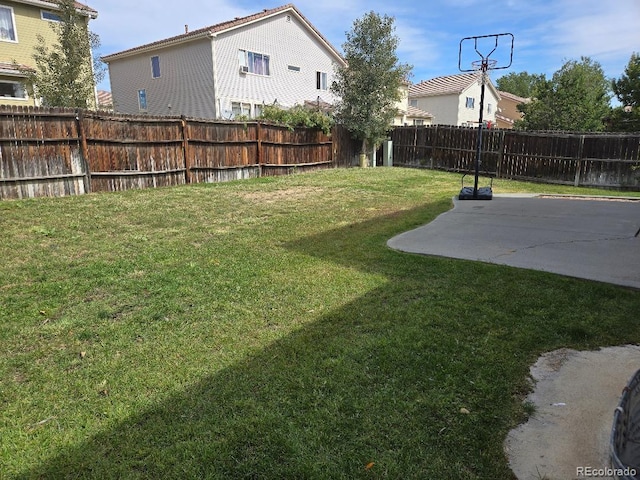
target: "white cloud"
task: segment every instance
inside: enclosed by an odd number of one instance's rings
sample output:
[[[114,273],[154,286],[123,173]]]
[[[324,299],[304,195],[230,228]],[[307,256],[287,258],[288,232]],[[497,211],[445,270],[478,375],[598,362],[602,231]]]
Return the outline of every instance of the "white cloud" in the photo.
[[[546,31],[542,36],[544,42],[548,44],[549,52],[564,59],[578,59],[582,56],[587,56],[601,63],[608,70],[617,70],[621,72],[634,51],[640,51],[640,3],[635,0],[620,0],[613,2],[602,2],[595,0],[565,0],[558,3],[559,14],[549,21],[546,26]]]

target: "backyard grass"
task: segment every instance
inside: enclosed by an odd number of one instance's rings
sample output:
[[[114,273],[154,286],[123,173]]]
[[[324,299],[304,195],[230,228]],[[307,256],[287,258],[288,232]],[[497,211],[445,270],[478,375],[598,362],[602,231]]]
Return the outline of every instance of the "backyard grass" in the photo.
[[[532,412],[522,400],[530,388],[527,378],[530,364],[543,352],[562,347],[585,349],[640,342],[640,291],[533,271],[466,261],[402,254],[388,249],[385,242],[394,235],[428,222],[451,207],[451,197],[460,190],[460,176],[432,171],[380,168],[332,170],[306,175],[63,198],[0,202],[0,478],[76,478],[445,479],[511,479],[512,475],[502,448],[506,433]],[[493,192],[594,193],[585,189],[496,181]]]

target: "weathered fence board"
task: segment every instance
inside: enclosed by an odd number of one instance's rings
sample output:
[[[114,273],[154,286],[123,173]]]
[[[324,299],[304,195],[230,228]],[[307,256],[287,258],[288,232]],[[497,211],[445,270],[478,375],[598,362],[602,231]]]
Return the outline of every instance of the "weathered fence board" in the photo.
[[[68,109],[49,109],[2,107],[0,111],[0,199],[36,196],[55,196],[175,185],[200,182],[215,182],[309,171],[333,166],[334,146],[331,136],[309,129],[293,129],[257,122],[240,123],[177,117],[156,117],[124,115]]]
[[[640,190],[640,134],[591,134],[548,132],[522,132],[510,130],[489,129],[482,132],[481,172],[502,178],[595,187]],[[470,172],[474,170],[477,148],[478,129],[474,128],[454,127],[438,125],[425,127],[397,127],[392,133],[394,148],[394,165],[418,168],[429,168],[451,171]]]
[[[173,117],[154,117],[150,118],[119,115],[106,115],[98,113],[86,113],[82,118],[82,128],[87,147],[87,161],[91,175],[91,190],[95,192],[100,191],[118,191],[132,189],[185,184],[185,167],[181,119]]]
[[[80,152],[78,125],[75,112],[62,109],[11,108],[3,114],[0,123],[0,199],[9,198],[24,198],[42,196],[60,196],[86,193],[89,189],[87,170]]]

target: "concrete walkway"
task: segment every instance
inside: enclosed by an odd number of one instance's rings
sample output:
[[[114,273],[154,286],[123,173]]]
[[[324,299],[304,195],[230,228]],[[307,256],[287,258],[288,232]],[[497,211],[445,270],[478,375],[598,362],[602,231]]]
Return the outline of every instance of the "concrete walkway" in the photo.
[[[603,197],[528,196],[496,196],[490,201],[454,200],[454,208],[427,225],[394,237],[388,243],[389,247],[406,252],[481,261],[549,272],[640,289],[640,199],[618,199]],[[614,412],[624,388],[635,371],[640,368],[640,346],[629,345],[588,352],[561,350],[543,355],[530,371],[535,387],[528,400],[536,406],[536,412],[528,422],[511,431],[505,442],[505,448],[512,470],[519,480],[563,480],[575,478],[611,478],[605,470],[609,465],[609,444]]]
[[[555,196],[533,195],[495,195],[492,201],[454,199],[454,208],[442,214],[429,224],[399,235],[387,241],[390,248],[406,252],[473,260],[551,272],[559,274],[631,287],[640,289],[640,235],[636,236],[640,228],[640,198]]]

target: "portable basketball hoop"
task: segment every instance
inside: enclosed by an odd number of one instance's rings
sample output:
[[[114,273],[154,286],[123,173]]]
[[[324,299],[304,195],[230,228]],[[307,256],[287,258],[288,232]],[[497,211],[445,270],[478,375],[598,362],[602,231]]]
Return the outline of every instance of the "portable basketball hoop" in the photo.
[[[474,188],[464,186],[465,173],[462,178],[463,185],[458,198],[462,200],[492,200],[492,186],[478,188],[481,160],[482,142],[483,118],[485,87],[488,75],[488,71],[508,68],[512,65],[514,38],[512,33],[503,33],[490,35],[466,37],[460,41],[458,67],[461,72],[480,72],[480,83],[481,87],[480,108],[478,124],[477,148],[474,173]],[[473,41],[473,49],[480,58],[471,62],[471,68],[463,68],[463,44],[467,44]],[[510,44],[501,66],[499,60],[489,58],[499,47],[502,42]],[[482,53],[481,49],[488,50],[488,53]]]

